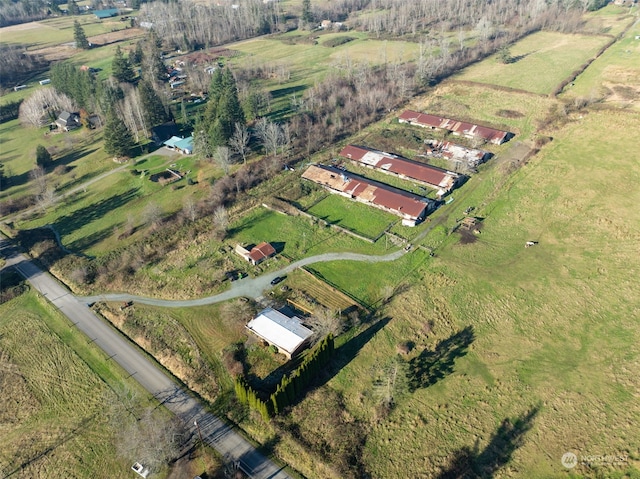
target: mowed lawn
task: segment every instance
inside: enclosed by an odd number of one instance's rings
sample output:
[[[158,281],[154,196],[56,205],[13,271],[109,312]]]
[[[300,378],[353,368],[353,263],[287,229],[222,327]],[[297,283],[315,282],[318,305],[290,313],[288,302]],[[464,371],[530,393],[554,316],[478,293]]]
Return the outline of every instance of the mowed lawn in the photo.
[[[389,225],[398,221],[397,217],[391,214],[376,208],[334,194],[330,194],[308,210],[309,213],[328,222],[345,228],[356,233],[372,239],[380,235]]]
[[[503,64],[495,54],[484,61],[464,69],[461,73],[454,76],[454,79],[478,82],[524,90],[534,93],[543,94],[551,94],[558,84],[589,59],[593,57],[601,47],[610,41],[610,37],[572,34],[565,34],[545,31],[532,34],[519,41],[510,48],[511,55],[516,60],[512,63]]]
[[[640,382],[640,332],[638,328],[640,269],[638,254],[640,235],[639,189],[640,163],[631,131],[640,131],[640,115],[626,112],[590,112],[555,133],[553,142],[505,182],[495,201],[476,212],[485,222],[477,243],[462,245],[454,233],[435,257],[420,263],[420,279],[410,276],[412,289],[402,290],[385,311],[392,319],[328,385],[342,392],[355,416],[369,418],[374,425],[366,441],[366,465],[379,478],[403,477],[410,470],[412,477],[436,477],[455,460],[492,473],[490,477],[565,478],[568,471],[560,464],[563,453],[570,451],[580,456],[614,455],[623,458],[618,466],[607,463],[577,466],[572,472],[580,477],[623,477],[620,471],[634,471],[629,477],[638,477],[640,404],[637,399]],[[399,342],[413,340],[415,348],[403,362],[413,361],[414,389],[397,394],[395,408],[387,418],[374,421],[372,412],[378,401],[371,378],[396,354]],[[361,294],[362,280],[353,281],[355,269],[345,270],[343,265],[323,264],[315,268],[353,294]],[[357,277],[388,281],[390,274],[360,263]],[[469,326],[474,335],[460,336],[455,333]],[[528,239],[540,242],[530,249],[523,246]]]
[[[38,300],[34,293],[27,293],[0,306],[0,381],[2,393],[0,404],[0,469],[3,477],[92,478],[126,477],[131,473],[128,461],[117,458],[112,427],[105,418],[109,404],[117,399],[110,387],[116,387],[106,377],[115,377],[108,366],[101,366],[106,374],[102,378],[88,366],[92,353],[82,358],[60,339],[49,325],[52,321],[68,333],[69,325],[65,326],[60,318],[54,318],[51,311]],[[81,347],[87,348],[85,339]]]

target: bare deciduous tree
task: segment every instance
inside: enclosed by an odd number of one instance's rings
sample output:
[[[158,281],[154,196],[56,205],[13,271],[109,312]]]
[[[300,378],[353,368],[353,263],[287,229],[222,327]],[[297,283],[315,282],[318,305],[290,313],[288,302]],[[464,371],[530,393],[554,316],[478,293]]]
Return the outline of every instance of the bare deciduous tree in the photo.
[[[62,110],[72,112],[76,110],[76,106],[70,98],[54,89],[55,88],[40,88],[22,102],[19,109],[19,117],[22,124],[26,125],[39,127],[45,124]]]
[[[159,226],[162,221],[162,210],[158,204],[154,202],[149,202],[145,207],[143,211],[143,221],[147,224],[154,228]]]
[[[327,308],[319,307],[314,311],[314,315],[310,317],[305,321],[313,331],[313,335],[311,340],[312,344],[315,344],[326,336],[331,333],[335,336],[339,335],[343,330],[345,325],[340,316]]]
[[[246,156],[249,151],[249,142],[250,136],[248,130],[246,126],[239,123],[235,123],[234,132],[232,136],[229,140],[229,144],[234,151],[242,156],[243,161],[246,165]]]
[[[197,205],[192,197],[187,197],[184,202],[182,212],[184,217],[193,222],[197,219]]]
[[[224,171],[225,175],[228,175],[230,170],[231,161],[230,159],[231,157],[229,148],[225,146],[218,146],[214,152],[214,158],[219,167]]]
[[[228,226],[229,222],[228,214],[226,208],[223,206],[219,206],[214,210],[213,217],[213,222],[216,227],[222,230],[226,230],[227,226]]]

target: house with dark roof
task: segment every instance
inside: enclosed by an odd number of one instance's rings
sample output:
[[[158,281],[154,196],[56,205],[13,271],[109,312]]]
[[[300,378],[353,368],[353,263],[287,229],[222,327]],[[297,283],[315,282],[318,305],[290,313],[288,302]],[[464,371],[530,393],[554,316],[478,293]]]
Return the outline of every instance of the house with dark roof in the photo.
[[[277,310],[270,308],[266,308],[247,324],[246,328],[271,345],[275,346],[279,351],[290,359],[305,348],[308,344],[313,332],[302,324],[302,322],[297,316],[290,317]]]
[[[435,209],[436,205],[435,201],[366,178],[337,168],[318,164],[309,166],[301,177],[321,185],[328,189],[329,191],[389,212],[402,218],[402,225],[413,226],[424,220],[427,214]]]
[[[443,196],[454,188],[461,179],[461,175],[447,170],[419,162],[407,159],[397,155],[360,146],[348,145],[338,155],[349,159],[358,164],[389,174],[416,182],[436,189],[439,196]]]
[[[55,122],[58,127],[64,131],[68,131],[81,127],[80,118],[77,114],[65,111],[61,111],[58,117]]]
[[[236,245],[235,251],[246,260],[253,264],[254,266],[259,264],[276,254],[276,250],[271,244],[266,242],[262,242],[248,250],[240,245]]]
[[[429,114],[406,110],[398,117],[399,123],[405,123],[435,130],[445,130],[450,132],[455,135],[463,136],[474,139],[479,139],[499,145],[511,139],[514,135],[513,133],[458,120],[441,117]]]

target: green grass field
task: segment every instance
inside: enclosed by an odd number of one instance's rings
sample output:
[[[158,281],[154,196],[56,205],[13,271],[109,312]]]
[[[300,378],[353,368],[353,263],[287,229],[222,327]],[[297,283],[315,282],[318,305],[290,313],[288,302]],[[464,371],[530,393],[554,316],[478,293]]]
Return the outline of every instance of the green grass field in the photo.
[[[271,103],[273,114],[279,116],[290,114],[290,101],[293,94],[301,97],[305,90],[321,79],[333,68],[346,68],[348,64],[354,65],[359,63],[374,64],[392,63],[399,61],[413,61],[417,57],[419,48],[417,44],[403,41],[386,41],[371,39],[366,33],[350,32],[320,34],[316,45],[310,37],[318,36],[317,32],[311,33],[294,31],[272,38],[261,38],[248,40],[229,45],[230,50],[239,51],[242,55],[229,59],[229,64],[238,66],[263,65],[280,67],[289,73],[286,77],[262,81],[259,84],[271,92],[273,99]],[[344,35],[356,39],[333,48],[323,46],[324,42]]]
[[[323,199],[307,211],[309,213],[332,224],[336,224],[349,230],[369,238],[376,238],[391,224],[397,222],[397,217],[391,214],[373,207],[332,194]]]
[[[366,445],[367,465],[380,477],[396,477],[407,469],[416,475],[431,476],[458,451],[479,441],[475,465],[499,464],[499,450],[487,448],[491,435],[497,433],[503,420],[523,418],[534,408],[540,408],[530,421],[522,445],[515,448],[509,465],[501,470],[501,477],[567,477],[559,458],[568,450],[583,455],[628,455],[628,462],[617,468],[602,464],[598,470],[582,465],[573,471],[583,477],[593,477],[597,470],[605,477],[617,477],[613,471],[638,466],[640,442],[633,425],[640,420],[640,409],[633,395],[639,384],[635,370],[640,356],[636,320],[639,271],[635,260],[640,233],[636,204],[640,198],[634,185],[640,177],[638,162],[619,152],[632,150],[634,139],[625,134],[626,128],[640,128],[640,116],[632,114],[592,112],[558,132],[555,141],[504,185],[497,198],[477,215],[486,217],[484,230],[475,244],[461,246],[453,235],[432,261],[402,260],[418,263],[421,281],[410,275],[412,288],[396,297],[387,311],[394,318],[329,385],[343,392],[356,416],[370,417],[374,400],[368,372],[394,354],[396,344],[407,339],[417,343],[413,358],[424,349],[433,350],[436,342],[471,324],[476,336],[465,355],[454,362],[453,371],[432,385],[400,397],[395,411],[372,429]],[[372,280],[353,282],[354,266],[336,263],[315,266],[326,277],[357,296],[375,299],[375,286],[389,278],[389,269],[378,271],[379,265],[357,265],[359,277]],[[527,239],[541,242],[535,248],[523,248]],[[396,279],[389,284],[396,286],[404,280]],[[425,330],[424,325],[431,320],[432,328]]]
[[[624,38],[616,43],[590,65],[588,69],[575,80],[574,84],[567,87],[561,97],[570,99],[577,97],[592,99],[603,98],[604,104],[623,108],[631,108],[636,110],[640,109],[640,62],[638,58],[640,54],[640,40],[635,39],[640,33],[640,27],[637,23],[627,33]]]
[[[39,477],[62,478],[71,477],[85,478],[126,476],[130,465],[127,460],[121,460],[116,455],[112,428],[104,418],[108,403],[118,400],[112,389],[122,383],[124,376],[121,371],[106,362],[104,356],[77,337],[77,333],[57,313],[53,312],[32,293],[28,293],[0,306],[0,381],[3,393],[0,409],[0,469],[5,477]]]
[[[453,77],[456,79],[490,84],[525,90],[530,92],[542,94],[550,94],[558,84],[597,52],[610,39],[606,37],[579,35],[570,35],[551,32],[539,32],[528,36],[515,44],[510,49],[512,57],[517,59],[512,63],[504,64],[495,56],[486,61],[468,67]]]

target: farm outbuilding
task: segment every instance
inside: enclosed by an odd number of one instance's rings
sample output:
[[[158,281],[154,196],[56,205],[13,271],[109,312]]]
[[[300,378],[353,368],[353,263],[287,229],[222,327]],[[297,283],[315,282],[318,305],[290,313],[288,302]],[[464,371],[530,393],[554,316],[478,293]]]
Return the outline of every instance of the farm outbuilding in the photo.
[[[246,260],[253,264],[253,265],[257,265],[276,254],[276,250],[271,244],[266,242],[262,242],[249,250],[239,245],[236,246],[235,251]]]
[[[515,135],[509,132],[475,124],[418,112],[410,110],[406,110],[398,117],[399,123],[405,123],[435,130],[445,130],[457,135],[469,138],[475,138],[499,145],[507,141]]]
[[[306,347],[308,344],[313,332],[302,324],[302,321],[296,316],[290,317],[272,308],[266,308],[247,324],[246,328],[271,345],[275,346],[279,351],[290,359]]]
[[[358,164],[377,169],[383,172],[414,181],[436,189],[439,196],[443,196],[455,187],[458,183],[461,177],[456,173],[415,161],[404,158],[394,154],[380,151],[359,146],[348,145],[340,152],[340,156],[350,159]]]
[[[414,226],[425,218],[427,214],[435,208],[436,203],[432,200],[357,175],[334,167],[317,164],[311,166],[303,173],[302,178],[315,182],[327,188],[330,192],[339,194],[348,198],[376,207],[401,217],[404,226]]]

